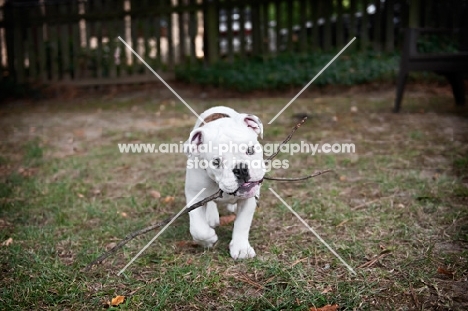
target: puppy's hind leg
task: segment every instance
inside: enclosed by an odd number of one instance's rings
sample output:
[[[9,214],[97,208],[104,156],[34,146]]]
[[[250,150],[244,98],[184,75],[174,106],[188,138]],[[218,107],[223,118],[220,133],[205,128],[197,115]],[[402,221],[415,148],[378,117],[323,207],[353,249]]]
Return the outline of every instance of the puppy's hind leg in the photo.
[[[207,203],[206,208],[206,218],[208,225],[212,228],[218,227],[220,222],[219,219],[219,214],[217,206],[215,202],[211,201]]]

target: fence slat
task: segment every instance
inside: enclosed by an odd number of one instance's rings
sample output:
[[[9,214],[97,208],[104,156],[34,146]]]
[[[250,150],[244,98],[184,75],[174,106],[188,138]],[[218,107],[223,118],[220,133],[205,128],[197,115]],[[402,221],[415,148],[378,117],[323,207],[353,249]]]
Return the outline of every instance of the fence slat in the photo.
[[[344,37],[343,8],[343,0],[337,0],[336,11],[337,14],[336,19],[335,25],[336,29],[336,47],[342,47],[344,44]]]
[[[51,70],[50,75],[52,81],[58,81],[60,77],[59,72],[59,67],[58,65],[60,61],[59,58],[58,32],[58,23],[48,23],[48,32],[49,54],[49,58],[51,63],[50,66]],[[47,6],[46,15],[55,14],[57,11],[56,5]]]
[[[289,0],[291,1],[287,1],[287,48],[288,52],[292,52],[293,51],[294,41],[295,35],[293,29],[293,1]]]
[[[178,33],[179,39],[179,60],[180,64],[185,62],[186,52],[186,44],[185,17],[185,13],[180,11],[177,15],[178,22],[178,26],[179,34]],[[185,5],[184,0],[178,0],[178,5],[183,7],[184,3]]]
[[[349,34],[349,38],[347,38],[347,41],[351,41],[349,40],[356,36],[357,32],[356,14],[357,10],[357,1],[359,0],[350,0],[350,11],[349,16],[350,14]],[[352,44],[349,48],[351,48],[353,51],[355,48],[356,44]]]
[[[153,67],[153,65],[150,58],[150,40],[151,36],[150,33],[151,17],[146,16],[142,19],[143,27],[142,31],[143,35],[144,53],[143,59],[152,67]],[[147,75],[152,75],[151,71],[149,70],[145,67],[144,70],[144,74]],[[143,3],[145,7],[149,7],[149,5],[148,0],[144,0],[144,2]]]
[[[196,39],[198,23],[197,22],[197,15],[195,10],[190,10],[189,15],[188,31],[189,35],[190,43],[190,64],[194,64],[196,60]],[[195,0],[190,0],[189,4],[192,6],[197,2]]]
[[[241,4],[239,8],[240,15],[239,17],[240,29],[239,27],[240,35],[239,33],[240,43],[240,57],[243,58],[246,56],[246,36],[245,34],[246,30],[245,25],[246,21],[245,17],[246,13],[246,8],[244,4]]]
[[[269,49],[270,44],[269,27],[269,15],[268,17],[269,11],[269,4],[270,3],[266,2],[262,5],[262,34],[262,46],[263,54],[266,55],[270,54],[270,47]]]
[[[134,13],[135,9],[136,11],[137,2],[132,0],[131,5],[131,12],[130,19],[131,17],[130,27],[130,31],[131,35],[130,38],[131,42],[130,44],[132,48],[135,52],[139,54],[138,43],[138,35],[137,31],[138,31],[137,27],[138,19]],[[140,62],[133,53],[128,53],[129,57],[131,65],[132,65],[129,71],[131,75],[134,75],[139,72],[140,67]]]
[[[69,40],[70,42],[69,33],[69,24],[65,21],[58,25],[59,32],[60,36],[60,51],[62,64],[61,73],[62,79],[66,80],[70,80],[70,57]],[[59,3],[59,12],[65,16],[69,13],[67,9],[68,5],[67,3]]]
[[[251,7],[252,37],[252,54],[255,55],[259,55],[261,52],[261,22],[260,5],[258,2],[254,2]]]
[[[325,20],[323,36],[323,47],[325,51],[327,51],[331,49],[332,45],[332,33],[331,16],[333,5],[334,4],[330,1],[326,0],[322,0],[323,6],[323,11]]]
[[[319,33],[319,24],[318,24],[320,4],[319,1],[317,1],[311,0],[310,4],[312,20],[312,25],[311,44],[312,50],[315,51],[319,49],[320,48]]]
[[[119,20],[116,18],[112,18],[107,22],[106,27],[107,30],[106,33],[108,40],[108,52],[107,59],[108,57],[109,77],[114,79],[117,75],[116,60],[115,56],[117,44],[117,38],[118,34],[117,33],[119,25]],[[107,9],[112,9],[113,1],[106,0],[106,5]],[[119,11],[123,9],[120,5],[122,4],[119,0],[117,3],[117,10]]]
[[[282,3],[280,0],[276,0],[275,3],[275,10],[276,26],[275,24],[276,30],[275,28],[276,33],[275,37],[276,41],[276,51],[277,53],[281,52],[281,48],[282,38],[281,34],[282,20]]]
[[[374,4],[376,9],[373,18],[373,43],[374,49],[378,51],[381,50],[381,27],[382,23],[381,14],[382,11],[381,4],[380,0],[376,0]]]
[[[15,63],[16,79],[18,83],[25,83],[25,68],[24,64],[25,58],[24,41],[24,37],[23,37],[25,29],[23,23],[18,23],[20,24],[15,24],[14,32],[14,47]],[[14,13],[15,21],[21,21],[20,15],[21,13],[18,8],[14,8]]]
[[[85,21],[85,45],[84,50],[85,48],[83,63],[83,78],[95,77],[92,71],[90,70],[92,65],[92,58],[91,37],[93,25],[93,21],[86,18]],[[85,14],[92,11],[92,9],[90,1],[86,1],[85,4]]]
[[[173,36],[174,36],[173,22],[172,20],[173,14],[171,13],[167,15],[168,23],[167,22],[167,27],[168,57],[168,68],[173,71],[175,62],[175,57],[174,53],[175,53]],[[173,4],[169,4],[170,7]]]
[[[46,30],[46,24],[42,23],[38,25],[37,33],[38,47],[38,57],[39,73],[39,77],[41,82],[45,84],[48,79],[47,60],[46,45],[45,40],[44,33]]]
[[[118,76],[123,78],[128,76],[128,72],[127,69],[129,60],[127,57],[129,51],[126,47],[121,41],[117,39],[117,47],[119,51],[119,63],[117,67],[117,72]],[[119,35],[122,39],[126,40],[127,39],[126,34],[126,29],[127,21],[129,16],[125,13],[124,18],[124,19],[119,22],[119,26],[118,27],[119,31]]]
[[[35,47],[36,30],[34,26],[30,26],[32,27],[28,27],[27,35],[28,49],[28,59],[29,65],[28,76],[30,81],[35,81],[37,78],[37,63]]]
[[[393,24],[394,8],[394,0],[386,0],[385,5],[385,50],[389,52],[393,51],[394,47],[394,28]]]
[[[79,57],[81,50],[81,41],[79,25],[80,25],[80,20],[72,23],[71,28],[72,45],[71,50],[72,55],[71,60],[71,76],[73,80],[77,80],[79,77],[80,64],[79,63]],[[73,1],[71,11],[79,15],[80,4],[76,1]]]
[[[230,0],[225,0],[224,4],[226,5],[225,11],[226,13],[226,17],[227,37],[227,58],[229,62],[232,62],[234,57],[234,51],[233,42],[234,38],[232,24],[233,26],[232,14],[233,16],[232,4]]]
[[[360,48],[365,50],[368,46],[369,42],[369,38],[368,21],[369,21],[368,16],[367,9],[369,2],[369,0],[362,0],[363,7],[362,11],[361,36],[361,44]]]
[[[4,65],[3,67],[3,65],[6,60],[6,58],[4,61],[4,54],[3,52],[4,48],[4,44],[3,39],[5,35],[4,28],[2,27],[0,27],[0,74],[4,75],[3,74]]]
[[[299,8],[300,10],[300,27],[299,42],[299,46],[300,52],[304,53],[307,49],[307,35],[306,31],[307,31],[306,27],[307,17],[307,4],[305,0],[300,0]]]
[[[156,68],[160,67],[162,63],[161,46],[161,18],[158,14],[154,19],[155,39],[156,49]]]

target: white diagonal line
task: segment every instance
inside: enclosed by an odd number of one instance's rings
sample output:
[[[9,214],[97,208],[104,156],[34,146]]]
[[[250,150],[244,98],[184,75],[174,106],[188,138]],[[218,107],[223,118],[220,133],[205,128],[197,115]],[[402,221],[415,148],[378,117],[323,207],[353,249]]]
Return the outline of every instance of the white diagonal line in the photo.
[[[118,276],[124,272],[144,251],[165,231],[182,213],[185,209],[191,206],[194,200],[196,200],[199,196],[206,188],[203,188],[183,209],[179,211],[179,212],[176,216],[172,218],[172,220],[161,229],[152,240],[145,245],[138,253],[138,254],[134,256],[128,264],[117,274]]]
[[[329,65],[335,61],[341,54],[356,38],[357,37],[353,37],[353,39],[336,55],[320,72],[316,74],[316,75],[300,92],[292,99],[291,99],[289,103],[285,105],[285,107],[279,112],[278,112],[276,116],[270,120],[268,124],[270,124],[291,105],[291,103],[299,97],[305,89],[307,89],[310,85],[321,73],[327,69]]]
[[[174,89],[172,89],[170,85],[165,82],[160,75],[155,72],[145,61],[142,57],[135,52],[130,45],[129,45],[119,36],[118,38],[143,64],[145,64],[148,69],[171,91],[172,91],[175,96],[180,100],[181,100],[184,105],[204,124],[205,123],[204,121],[181,96],[179,96],[177,92],[176,93]]]
[[[340,255],[333,250],[315,231],[315,230],[308,225],[300,216],[300,215],[295,212],[275,191],[271,188],[268,189],[288,208],[304,225],[307,228],[317,237],[322,244],[323,244],[338,258],[348,269],[350,271],[356,276],[356,272],[352,269],[352,267],[345,262]]]

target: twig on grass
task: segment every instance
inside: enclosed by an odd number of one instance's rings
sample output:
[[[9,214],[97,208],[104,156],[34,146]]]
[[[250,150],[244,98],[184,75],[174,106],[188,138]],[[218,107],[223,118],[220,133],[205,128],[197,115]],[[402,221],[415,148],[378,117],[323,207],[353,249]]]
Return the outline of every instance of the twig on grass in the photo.
[[[392,198],[395,196],[387,196],[385,197],[381,197],[364,203],[351,208],[350,209],[350,210],[355,211],[377,202],[384,199]]]
[[[131,240],[138,236],[146,233],[155,229],[163,226],[167,224],[172,221],[177,214],[175,214],[170,217],[162,221],[139,230],[133,232],[129,234],[121,241],[116,245],[108,251],[104,253],[85,267],[84,271],[90,270],[94,265],[102,263],[106,259],[115,252],[126,244]],[[201,206],[202,206],[208,202],[216,199],[222,197],[223,191],[219,189],[217,192],[210,196],[196,203],[191,206],[186,208],[179,216],[179,217]]]
[[[314,177],[319,176],[326,173],[333,172],[333,170],[327,169],[328,170],[318,171],[310,175],[302,177],[294,178],[284,178],[268,177],[264,177],[265,180],[280,181],[301,181],[309,179]]]
[[[390,254],[392,252],[389,250],[385,250],[381,252],[380,255],[379,255],[363,264],[357,267],[360,268],[369,268],[372,266],[381,259]]]

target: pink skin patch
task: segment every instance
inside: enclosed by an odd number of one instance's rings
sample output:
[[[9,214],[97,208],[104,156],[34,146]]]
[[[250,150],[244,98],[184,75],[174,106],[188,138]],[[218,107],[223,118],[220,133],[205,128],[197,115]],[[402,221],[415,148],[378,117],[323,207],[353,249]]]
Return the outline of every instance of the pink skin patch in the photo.
[[[236,196],[245,198],[249,198],[255,196],[260,186],[260,183],[258,182],[247,182],[243,184],[242,184],[237,191]]]

